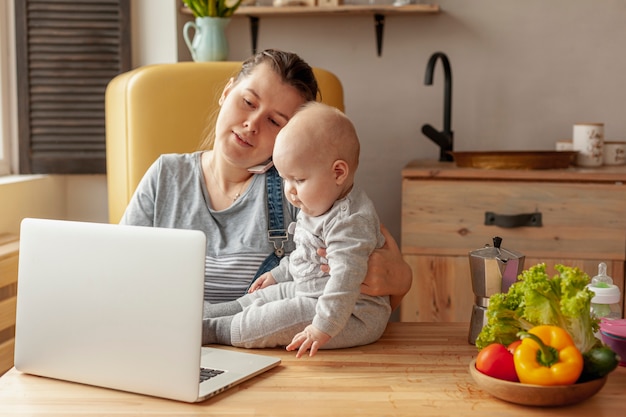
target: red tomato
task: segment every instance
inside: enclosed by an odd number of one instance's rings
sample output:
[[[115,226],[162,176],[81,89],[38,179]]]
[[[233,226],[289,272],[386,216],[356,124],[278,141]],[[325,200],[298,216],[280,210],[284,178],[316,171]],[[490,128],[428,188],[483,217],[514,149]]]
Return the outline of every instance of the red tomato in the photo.
[[[513,356],[506,346],[498,343],[493,343],[480,350],[476,358],[476,368],[481,372],[489,376],[500,379],[515,382],[519,382],[519,379],[515,370]]]
[[[507,348],[511,354],[514,354],[516,348],[521,344],[521,340],[517,340],[508,345]]]

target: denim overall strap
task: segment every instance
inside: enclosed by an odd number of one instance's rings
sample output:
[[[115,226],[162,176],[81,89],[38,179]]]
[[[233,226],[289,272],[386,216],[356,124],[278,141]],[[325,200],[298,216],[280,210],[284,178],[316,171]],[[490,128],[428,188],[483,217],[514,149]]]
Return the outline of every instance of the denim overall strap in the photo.
[[[288,235],[284,225],[282,180],[273,166],[266,174],[267,197],[268,211],[268,237],[274,246],[274,250],[262,263],[251,282],[250,285],[262,274],[276,267],[280,263],[280,259],[284,256],[284,243],[288,240]]]
[[[268,237],[274,246],[274,252],[280,259],[284,254],[284,244],[288,239],[288,235],[284,225],[283,202],[283,197],[282,180],[274,166],[267,171],[266,178],[267,193],[268,213],[269,222],[268,227]]]

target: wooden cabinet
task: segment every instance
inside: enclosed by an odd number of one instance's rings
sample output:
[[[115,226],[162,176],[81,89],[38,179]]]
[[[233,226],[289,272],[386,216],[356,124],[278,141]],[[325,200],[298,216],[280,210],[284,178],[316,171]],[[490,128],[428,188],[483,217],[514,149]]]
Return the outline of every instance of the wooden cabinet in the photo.
[[[525,255],[524,269],[539,263],[546,263],[550,275],[555,275],[554,265],[560,264],[579,267],[592,277],[597,274],[599,262],[606,262],[608,273],[624,293],[624,267],[626,259],[626,167],[605,167],[594,169],[571,168],[562,170],[496,170],[459,168],[450,162],[414,161],[403,169],[401,246],[404,257],[413,269],[413,286],[401,305],[400,317],[401,321],[469,321],[474,300],[469,269],[469,252],[491,243],[494,236],[502,237],[502,247],[520,252]],[[534,220],[523,227],[505,227],[490,224],[494,217],[508,217],[527,213]],[[624,312],[622,295],[621,305]]]

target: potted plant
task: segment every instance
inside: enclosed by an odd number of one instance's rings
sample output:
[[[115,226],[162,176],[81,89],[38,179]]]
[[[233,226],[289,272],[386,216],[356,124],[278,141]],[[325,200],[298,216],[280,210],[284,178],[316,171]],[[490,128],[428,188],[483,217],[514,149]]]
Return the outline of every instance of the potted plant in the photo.
[[[192,13],[196,18],[201,17],[231,17],[243,0],[182,0],[185,5]]]
[[[230,18],[240,5],[243,0],[182,0],[186,7],[191,11],[195,18],[195,22],[191,21],[186,23],[183,28],[183,37],[191,53],[193,60],[197,62],[204,61],[222,61],[227,59],[228,53],[228,42],[224,31],[230,20]],[[192,40],[189,36],[189,31],[192,27],[195,32]]]

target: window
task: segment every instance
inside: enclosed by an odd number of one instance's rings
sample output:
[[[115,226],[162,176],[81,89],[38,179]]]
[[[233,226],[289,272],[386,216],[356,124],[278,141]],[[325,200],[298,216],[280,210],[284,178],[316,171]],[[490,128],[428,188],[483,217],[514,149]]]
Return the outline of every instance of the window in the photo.
[[[15,85],[14,60],[14,54],[13,17],[13,0],[0,1],[0,175],[5,175],[11,173],[11,156],[12,142],[16,136],[15,129],[15,93],[13,89]]]
[[[130,69],[130,55],[129,0],[18,0],[14,2],[15,16],[15,39],[17,86],[17,128],[19,144],[19,173],[94,174],[105,173],[104,97],[107,84],[116,75]]]

